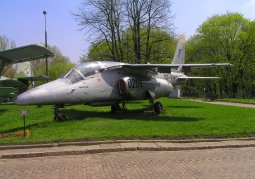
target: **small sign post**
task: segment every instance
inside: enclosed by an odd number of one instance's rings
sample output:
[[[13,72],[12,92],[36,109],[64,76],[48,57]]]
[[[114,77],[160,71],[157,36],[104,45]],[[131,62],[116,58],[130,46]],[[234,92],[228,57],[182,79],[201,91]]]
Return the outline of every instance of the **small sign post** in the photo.
[[[28,115],[28,110],[21,110],[20,113],[21,116],[23,116],[24,122],[24,138],[26,138],[25,129],[26,131],[25,122],[25,116]]]

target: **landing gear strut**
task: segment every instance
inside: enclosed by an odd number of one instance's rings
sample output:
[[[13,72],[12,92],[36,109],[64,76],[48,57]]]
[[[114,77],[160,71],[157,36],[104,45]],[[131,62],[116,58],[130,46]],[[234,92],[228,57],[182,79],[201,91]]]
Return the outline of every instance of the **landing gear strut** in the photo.
[[[125,101],[122,101],[122,103],[121,107],[119,103],[118,103],[111,105],[111,113],[113,114],[117,112],[115,111],[123,110],[127,110],[125,103]]]
[[[54,113],[54,121],[59,122],[63,122],[67,121],[67,120],[66,116],[59,114],[59,107],[57,106],[55,106]]]
[[[151,107],[150,107],[152,111],[154,111],[155,114],[161,114],[163,111],[163,106],[161,102],[158,102],[154,103],[154,99],[155,95],[154,93],[148,90],[146,93],[146,97],[149,101],[151,105]]]

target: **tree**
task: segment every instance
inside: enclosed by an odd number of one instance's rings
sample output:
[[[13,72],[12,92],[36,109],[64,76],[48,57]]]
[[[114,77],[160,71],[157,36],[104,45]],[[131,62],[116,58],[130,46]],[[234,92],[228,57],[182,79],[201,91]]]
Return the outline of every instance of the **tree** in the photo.
[[[204,69],[194,71],[197,75],[216,76],[221,76],[220,80],[216,81],[200,81],[200,87],[203,86],[214,93],[218,92],[236,97],[236,95],[241,95],[241,98],[245,96],[251,87],[254,75],[255,49],[255,36],[254,32],[255,28],[255,22],[244,18],[242,14],[226,12],[228,13],[221,15],[215,15],[207,19],[197,30],[197,34],[189,39],[187,45],[187,60],[190,62],[200,62],[198,63],[206,62],[212,63],[223,62],[229,62],[235,65],[233,68],[213,68],[204,70]]]
[[[55,55],[56,56],[52,58],[48,58],[48,72],[50,77],[54,80],[56,79],[65,72],[75,66],[75,64],[71,63],[69,57],[63,55],[60,49],[56,46],[54,46],[48,45],[48,49],[52,51]],[[33,68],[34,74],[36,76],[46,75],[45,74],[46,72],[45,59],[41,59],[39,60],[31,61],[31,64]],[[36,82],[36,85],[39,85],[45,83],[43,82]]]
[[[3,35],[1,36],[0,37],[0,51],[7,50],[13,48],[17,47],[16,46],[15,42],[4,35]],[[4,68],[2,74],[0,74],[0,75],[4,75],[5,77],[12,78],[14,75],[16,70],[15,67],[16,66],[10,65],[3,67]],[[0,69],[2,68],[0,63]]]
[[[129,28],[130,28],[132,32],[133,48],[136,60],[135,63],[143,63],[142,58],[142,54],[141,50],[142,44],[142,38],[145,37],[145,48],[146,50],[144,55],[147,62],[151,53],[150,52],[151,34],[151,30],[161,28],[161,30],[166,30],[166,27],[171,28],[172,24],[169,23],[173,17],[170,10],[171,4],[169,0],[127,0],[123,3],[125,4],[125,8],[127,19],[129,24]],[[147,29],[143,32],[142,29]]]
[[[16,46],[15,41],[14,41],[10,39],[4,35],[3,35],[1,36],[0,37],[0,51],[1,51],[9,49],[17,47]]]
[[[79,30],[86,30],[85,34],[89,34],[89,38],[93,38],[94,44],[101,43],[103,40],[107,45],[111,53],[113,62],[117,60],[117,59],[121,60],[121,34],[122,30],[121,23],[121,0],[84,0],[81,6],[78,10],[79,12],[76,14],[72,13],[82,28]]]
[[[147,58],[146,62],[155,63],[170,63],[169,60],[173,58],[176,44],[177,43],[175,39],[167,33],[158,29],[153,29],[151,33],[152,38],[149,39],[153,42],[150,42],[149,51],[150,54],[146,57],[143,55],[144,59]],[[102,42],[98,44],[92,44],[89,49],[88,54],[88,56],[84,56],[82,57],[80,62],[91,61],[110,61],[111,59],[111,53],[108,47],[106,42]],[[130,63],[136,63],[135,59],[135,55],[132,46],[132,31],[128,31],[123,34],[126,34],[124,35],[122,44],[123,46],[122,50],[123,52],[123,62]],[[146,49],[147,47],[145,43],[141,43],[141,54],[146,54]],[[146,41],[146,37],[142,37],[142,41]],[[141,30],[146,32],[146,29]]]
[[[172,18],[170,8],[171,3],[167,0],[114,0],[98,0],[94,1],[90,0],[83,0],[83,2],[78,10],[78,14],[73,14],[81,28],[80,30],[85,30],[86,36],[88,33],[90,38],[95,37],[88,53],[94,52],[98,52],[98,47],[104,47],[101,52],[106,55],[108,60],[119,61],[123,62],[131,59],[124,58],[127,56],[127,51],[131,55],[134,60],[134,63],[142,63],[151,59],[150,55],[156,51],[151,51],[152,44],[160,41],[153,39],[153,33],[157,30],[169,32],[173,24],[169,23]],[[91,57],[91,54],[87,55]],[[89,58],[90,61],[93,58]]]

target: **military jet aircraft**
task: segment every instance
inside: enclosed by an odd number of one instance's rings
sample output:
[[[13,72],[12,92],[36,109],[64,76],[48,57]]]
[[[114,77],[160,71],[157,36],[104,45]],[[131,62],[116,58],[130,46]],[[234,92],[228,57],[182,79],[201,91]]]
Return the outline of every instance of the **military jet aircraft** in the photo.
[[[193,67],[209,67],[232,66],[228,63],[193,64],[184,64],[185,60],[185,35],[181,35],[177,47],[172,64],[131,64],[116,62],[102,61],[88,62],[80,64],[63,74],[56,80],[32,89],[23,93],[16,98],[14,102],[19,105],[55,105],[54,116],[54,120],[59,121],[65,121],[67,118],[59,113],[59,108],[63,107],[68,104],[83,104],[93,106],[111,106],[111,112],[113,113],[117,110],[125,107],[125,101],[136,100],[149,100],[151,109],[157,114],[161,113],[163,109],[162,103],[158,102],[153,103],[155,99],[168,96],[173,90],[173,86],[182,83],[188,79],[193,78],[216,78],[214,77],[188,77],[183,73],[189,71]]]
[[[29,45],[2,51],[0,51],[0,102],[2,101],[4,97],[17,96],[14,92],[15,92],[17,87],[19,91],[18,94],[19,94],[25,91],[31,83],[33,81],[43,80],[47,80],[51,78],[44,76],[35,76],[31,75],[31,71],[29,67],[26,63],[23,63],[19,69],[16,71],[20,74],[17,74],[16,79],[11,79],[1,76],[4,68],[7,65],[11,65],[17,63],[25,62],[44,58],[49,57],[54,57],[54,55],[51,51],[40,45],[32,44],[33,45]]]

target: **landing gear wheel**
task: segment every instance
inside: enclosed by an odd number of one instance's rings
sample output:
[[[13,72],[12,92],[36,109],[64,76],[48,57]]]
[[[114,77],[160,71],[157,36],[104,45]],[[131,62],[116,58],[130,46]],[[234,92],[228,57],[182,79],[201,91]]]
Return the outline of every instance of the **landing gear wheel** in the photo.
[[[156,102],[153,107],[155,113],[158,114],[162,113],[163,111],[163,107],[162,103],[158,102]]]
[[[120,105],[118,103],[116,104],[111,105],[111,113],[114,114],[116,114],[114,113],[118,110],[120,110]]]

